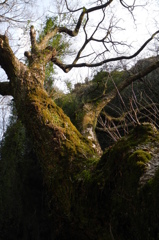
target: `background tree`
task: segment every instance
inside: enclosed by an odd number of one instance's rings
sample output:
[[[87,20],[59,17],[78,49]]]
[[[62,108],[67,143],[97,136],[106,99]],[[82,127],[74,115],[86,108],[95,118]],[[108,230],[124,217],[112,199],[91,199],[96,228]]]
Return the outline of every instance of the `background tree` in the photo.
[[[157,30],[134,54],[128,55],[115,56],[99,61],[98,57],[109,51],[106,43],[116,50],[116,46],[122,44],[112,40],[112,29],[115,25],[111,21],[104,37],[97,39],[95,35],[100,27],[106,16],[105,12],[115,2],[112,0],[109,1],[97,1],[96,6],[88,8],[83,7],[77,10],[70,10],[66,1],[65,2],[67,7],[70,12],[81,12],[73,31],[64,26],[53,26],[37,41],[35,28],[31,26],[30,30],[31,50],[24,53],[28,63],[27,65],[19,61],[10,47],[7,35],[0,35],[0,64],[8,76],[9,82],[4,82],[0,84],[0,93],[3,95],[9,95],[13,96],[19,119],[23,122],[33,144],[35,153],[40,165],[42,173],[42,179],[46,193],[45,198],[48,204],[51,221],[55,224],[57,239],[62,235],[62,239],[72,238],[73,239],[101,239],[107,236],[107,239],[113,239],[112,226],[112,221],[117,236],[119,232],[121,238],[123,229],[118,230],[118,226],[115,217],[120,211],[121,203],[115,201],[110,205],[111,199],[115,197],[113,190],[118,194],[118,190],[125,190],[119,188],[116,192],[116,181],[121,180],[123,186],[129,191],[129,184],[127,185],[120,179],[124,169],[124,165],[119,166],[116,162],[117,155],[113,154],[110,148],[107,152],[99,161],[102,152],[95,133],[95,129],[98,116],[107,103],[115,97],[117,93],[116,87],[107,93],[105,87],[102,94],[94,99],[90,99],[81,105],[79,121],[77,126],[79,130],[75,127],[60,107],[59,108],[44,89],[45,71],[47,65],[52,62],[61,68],[64,72],[68,72],[74,67],[95,67],[107,63],[127,59],[131,59],[139,54],[158,33]],[[137,136],[137,141],[142,147],[143,134],[149,144],[153,138],[153,144],[158,140],[158,134],[155,129],[155,135],[151,125],[141,127],[142,133],[142,138],[137,135],[141,131],[137,127],[135,135],[131,135],[126,141],[124,139],[121,144],[126,146],[124,150],[130,154],[128,162],[135,158],[134,172],[138,174],[132,176],[132,184],[133,188],[128,195],[124,192],[122,196],[126,198],[131,196],[130,206],[134,200],[133,196],[137,194],[138,182],[145,169],[145,164],[151,159],[151,154],[144,151],[137,152],[133,155],[129,153],[130,147],[126,142],[131,139],[131,147],[134,147],[133,139]],[[82,22],[85,35],[85,40],[71,64],[64,64],[60,58],[60,53],[50,43],[52,38],[57,39],[59,34],[65,34],[71,37],[77,36],[82,25]],[[134,81],[157,69],[159,65],[159,61],[157,60],[144,69],[132,75],[123,73],[122,77],[123,81],[118,84],[118,91],[123,89]],[[92,41],[99,42],[104,46],[104,52],[94,57],[94,62],[90,63],[84,62],[78,63],[76,62],[85,57],[81,55],[87,44]],[[90,14],[100,10],[102,13],[102,20],[98,23],[90,37],[88,37],[86,29],[89,19]],[[127,5],[123,0],[118,3],[130,11],[134,9],[135,1],[132,6]],[[122,162],[122,152],[119,154],[120,143],[115,146]],[[111,164],[111,159],[116,169],[107,166],[107,162]],[[121,214],[121,219],[126,220],[125,214]],[[113,212],[115,204],[120,208]],[[141,208],[135,206],[135,214]],[[113,173],[115,173],[115,183],[113,180]],[[126,172],[126,177],[130,175]],[[92,221],[89,221],[90,215]],[[130,217],[129,221],[133,221]],[[111,213],[109,206],[111,206]]]

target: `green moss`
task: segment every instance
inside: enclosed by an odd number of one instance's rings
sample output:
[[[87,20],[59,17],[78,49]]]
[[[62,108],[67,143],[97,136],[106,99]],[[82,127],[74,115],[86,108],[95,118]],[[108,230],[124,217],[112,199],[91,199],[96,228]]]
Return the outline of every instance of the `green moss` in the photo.
[[[76,191],[73,187],[75,182],[79,182],[78,180],[77,174],[79,174],[84,170],[88,171],[93,168],[93,162],[90,158],[96,159],[97,154],[96,150],[92,148],[92,143],[81,135],[65,114],[62,109],[57,106],[48,96],[44,90],[36,88],[30,93],[26,105],[26,117],[24,120],[34,142],[34,147],[38,155],[43,172],[43,179],[48,191],[48,201],[50,209],[50,214],[53,218],[56,214],[67,216],[70,220],[72,205],[72,197]],[[86,172],[81,174],[84,183],[86,176]]]
[[[146,184],[141,189],[140,184],[140,177],[144,174],[147,169],[147,164],[152,158],[151,150],[155,149],[156,142],[159,142],[159,132],[150,124],[145,124],[138,126],[133,130],[129,136],[123,138],[114,145],[106,150],[103,156],[97,165],[97,169],[92,175],[93,181],[90,195],[92,199],[96,199],[94,203],[100,199],[100,216],[103,221],[107,220],[111,225],[114,238],[123,240],[126,239],[141,239],[139,240],[150,239],[154,240],[159,238],[157,227],[157,224],[159,220],[159,211],[158,204],[159,196],[158,192],[159,182],[159,171],[157,171],[154,177]]]
[[[145,166],[146,167],[145,163],[149,162],[151,158],[151,154],[149,152],[142,150],[137,150],[131,154],[128,159],[129,162],[130,160],[131,164],[135,164],[138,167],[143,170],[145,170]]]
[[[84,138],[81,138],[78,134],[71,134],[71,126],[68,125],[67,130],[59,129],[66,137],[64,144],[58,145],[61,157],[60,160],[60,166],[56,165],[56,161],[49,162],[50,157],[48,155],[53,156],[51,146],[48,142],[48,150],[44,149],[45,155],[43,153],[44,161],[50,166],[45,173],[51,189],[52,187],[54,190],[54,196],[50,202],[51,216],[55,214],[53,207],[57,200],[57,209],[60,205],[60,215],[63,211],[70,219],[74,218],[78,220],[81,228],[87,228],[92,232],[97,231],[96,225],[98,217],[101,222],[107,221],[104,225],[106,227],[110,220],[113,225],[115,233],[124,234],[124,224],[131,223],[131,218],[127,217],[127,215],[134,207],[136,210],[136,198],[138,193],[139,179],[145,169],[146,162],[150,160],[150,154],[143,149],[144,144],[153,140],[158,136],[156,132],[154,133],[151,125],[137,126],[131,134],[123,139],[107,150],[98,164],[96,170],[94,170],[93,163],[89,158],[84,161],[83,157],[88,150],[88,145],[84,143]],[[122,222],[123,226],[119,226],[118,221]],[[89,225],[95,230],[90,230]],[[47,136],[45,129],[43,133]],[[128,225],[125,231],[128,232]],[[101,230],[98,223],[98,229]],[[138,145],[139,149],[136,148]]]
[[[99,162],[98,167],[99,169],[103,169],[105,172],[106,179],[110,179],[118,185],[123,184],[127,188],[129,188],[129,183],[135,183],[133,189],[137,189],[138,182],[140,177],[146,168],[146,163],[151,160],[151,155],[144,147],[148,142],[152,142],[153,139],[158,139],[159,134],[154,132],[152,126],[147,124],[148,125],[144,125],[138,126],[133,130],[129,136],[123,138],[119,141],[112,147],[108,148]],[[131,191],[131,188],[127,191]],[[135,150],[136,148],[137,146],[137,150]],[[131,180],[132,177],[132,182]]]

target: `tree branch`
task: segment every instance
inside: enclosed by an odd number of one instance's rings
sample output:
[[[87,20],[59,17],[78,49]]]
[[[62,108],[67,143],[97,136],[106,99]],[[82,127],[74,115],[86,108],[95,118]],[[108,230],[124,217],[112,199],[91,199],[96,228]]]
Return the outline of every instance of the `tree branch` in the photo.
[[[84,16],[86,12],[84,8],[82,12],[83,13],[81,13],[75,28],[73,31],[65,27],[60,27],[58,31],[60,33],[65,33],[72,37],[78,36],[77,35],[78,33],[82,23]]]
[[[76,12],[82,10],[82,9],[85,10],[86,13],[88,13],[98,10],[105,8],[113,2],[113,0],[110,0],[104,4],[94,7],[87,9],[85,7],[74,10],[71,10],[68,5],[67,0],[65,0],[65,3],[67,8],[69,12]]]
[[[48,45],[49,40],[54,37],[57,33],[59,29],[60,28],[56,28],[52,30],[52,31],[47,33],[43,39],[37,46],[39,50],[44,50]]]
[[[137,73],[132,76],[127,77],[124,81],[124,78],[119,85],[110,92],[109,93],[102,96],[100,97],[102,98],[98,99],[98,103],[99,103],[97,107],[99,112],[100,113],[103,108],[113,99],[114,99],[118,92],[120,92],[128,86],[133,82],[144,77],[150,73],[158,68],[159,68],[159,60],[150,65],[150,66],[143,70],[138,73]]]
[[[30,29],[31,47],[32,45],[31,51],[34,55],[35,54],[39,51],[45,50],[50,39],[54,37],[58,32],[61,33],[65,33],[70,36],[73,37],[77,36],[79,32],[79,30],[82,24],[83,19],[85,14],[87,14],[87,20],[84,27],[84,31],[86,32],[85,30],[86,24],[88,20],[88,13],[98,10],[106,8],[113,0],[109,0],[107,3],[91,8],[88,9],[84,8],[83,9],[80,15],[77,23],[74,30],[71,30],[65,27],[58,27],[54,28],[51,32],[48,32],[40,43],[38,44],[36,40],[36,31],[35,31],[33,26],[32,25]],[[72,65],[74,66],[77,62],[79,59],[82,52],[88,43],[88,42],[92,40],[93,35],[94,35],[98,28],[98,27],[103,20],[102,18],[102,20],[97,26],[91,37],[88,40],[86,35],[86,39],[83,45],[79,51],[71,66],[71,67],[68,67],[64,64],[58,59],[53,55],[51,60],[57,65],[65,72],[71,71]],[[32,54],[28,53],[30,52],[25,52],[24,55],[29,59],[27,60],[32,61]],[[68,9],[68,6],[67,1],[65,1],[67,7]],[[104,19],[105,15],[105,13],[103,17]]]
[[[57,58],[52,58],[52,62],[61,68],[65,73],[69,72],[72,68],[89,67],[97,67],[102,65],[106,63],[118,61],[126,59],[127,60],[131,59],[137,56],[148,44],[159,32],[159,31],[156,31],[139,49],[133,54],[129,56],[121,56],[119,57],[106,59],[97,63],[81,63],[77,64],[78,59],[79,60],[81,53],[85,47],[86,45],[90,40],[91,39],[86,39],[84,43],[79,51],[72,64],[71,64],[65,65],[67,64],[62,63],[62,61]]]
[[[121,83],[118,87],[118,90],[121,91],[126,87],[132,83],[133,82],[144,77],[150,73],[158,68],[159,68],[159,60],[153,63],[145,69],[136,74],[133,74],[135,75],[129,77],[122,82]]]
[[[83,10],[80,15],[77,23],[74,30],[71,30],[65,27],[58,27],[52,30],[54,31],[50,32],[47,34],[46,35],[40,44],[37,44],[36,42],[35,35],[36,37],[35,32],[33,26],[31,28],[31,39],[32,45],[33,45],[41,50],[42,50],[46,47],[49,40],[57,34],[57,32],[61,33],[65,33],[70,36],[73,37],[77,36],[83,20],[85,14],[87,14],[91,12],[105,8],[109,5],[110,5],[113,0],[109,0],[107,3],[103,4],[102,5],[87,9],[85,8],[83,8]],[[65,1],[66,3],[67,8],[71,11],[68,7],[67,1]],[[81,10],[81,7],[80,9],[77,10]]]
[[[112,58],[106,59],[97,63],[91,63],[93,64],[86,63],[72,64],[66,65],[66,68],[71,70],[72,68],[77,67],[75,68],[84,67],[97,67],[102,65],[106,63],[118,61],[123,60],[125,60],[123,59],[127,60],[131,59],[137,56],[148,44],[159,32],[159,31],[156,31],[141,47],[133,54],[129,56],[123,56]]]
[[[61,60],[56,57],[54,58],[52,58],[52,62],[62,69],[65,73],[67,73],[71,70],[68,68],[66,68],[66,64],[64,64]]]
[[[34,28],[34,26],[31,26],[30,30],[30,34],[31,44],[32,48],[31,49],[32,53],[36,53],[38,49],[38,47],[36,39],[36,32]]]
[[[7,3],[8,0],[3,1],[5,2],[0,3],[0,5],[5,5],[3,4]]]
[[[104,4],[97,6],[87,9],[86,8],[86,13],[88,13],[102,9],[103,9],[109,6],[113,1],[114,0],[110,0],[108,1]]]
[[[4,35],[0,35],[0,64],[3,69],[6,73],[8,77],[10,80],[16,77],[20,72],[20,63],[18,59],[15,56],[9,44],[8,38]]]
[[[68,5],[67,0],[64,0],[66,5],[67,10],[70,12],[75,12],[79,11],[83,9],[82,7],[74,10],[70,9]]]

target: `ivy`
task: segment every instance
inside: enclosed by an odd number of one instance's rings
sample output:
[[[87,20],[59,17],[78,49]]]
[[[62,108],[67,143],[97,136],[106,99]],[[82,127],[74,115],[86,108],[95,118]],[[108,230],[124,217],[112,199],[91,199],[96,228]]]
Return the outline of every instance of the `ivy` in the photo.
[[[64,37],[60,34],[57,33],[54,37],[49,40],[48,45],[49,46],[55,48],[57,52],[58,58],[62,60],[69,48],[69,40],[68,42],[65,36]],[[39,31],[39,35],[37,41],[38,42],[40,43],[46,35],[47,34],[52,31],[58,26],[59,26],[58,19],[58,17],[46,17],[46,19],[43,26],[41,31]],[[55,69],[52,62],[50,62],[46,65],[45,72],[45,89],[49,92],[51,92],[54,79],[53,75],[54,76],[56,74]]]

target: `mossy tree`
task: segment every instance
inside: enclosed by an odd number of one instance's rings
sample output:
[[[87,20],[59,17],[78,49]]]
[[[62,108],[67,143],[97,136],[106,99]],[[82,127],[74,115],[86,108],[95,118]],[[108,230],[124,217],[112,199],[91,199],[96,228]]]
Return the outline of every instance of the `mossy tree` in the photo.
[[[100,177],[100,170],[88,184],[94,170],[101,155],[101,150],[95,134],[95,129],[98,115],[106,104],[116,96],[116,89],[112,89],[107,95],[105,92],[97,98],[82,104],[80,121],[81,125],[80,133],[63,111],[49,96],[44,87],[46,65],[51,62],[57,65],[66,73],[74,67],[95,67],[110,62],[125,59],[130,59],[138,55],[144,48],[154,37],[158,31],[143,44],[133,55],[116,57],[107,59],[101,62],[91,64],[85,63],[77,63],[87,43],[94,40],[94,36],[100,24],[98,24],[92,36],[88,39],[86,34],[85,42],[72,63],[70,64],[64,64],[59,58],[57,50],[49,42],[60,34],[66,34],[72,37],[76,37],[84,20],[84,32],[89,19],[89,14],[98,10],[103,10],[103,21],[105,17],[105,10],[114,2],[110,0],[105,3],[101,2],[98,6],[87,9],[83,8],[76,25],[73,31],[65,27],[54,26],[43,34],[38,42],[36,38],[36,31],[32,25],[30,29],[31,51],[24,53],[28,62],[28,66],[18,60],[10,47],[7,35],[0,35],[0,64],[8,76],[9,82],[0,83],[0,94],[13,96],[15,103],[19,119],[23,122],[33,143],[35,152],[42,169],[43,182],[47,192],[47,197],[50,208],[50,214],[55,221],[56,219],[59,230],[63,223],[69,224],[69,232],[78,230],[82,239],[94,239],[94,236],[100,231],[98,239],[105,236],[107,231],[102,230],[102,225],[107,226],[107,222],[101,223],[103,218],[98,220],[98,216],[103,212],[100,205],[100,194],[103,189],[102,185],[106,179]],[[145,69],[131,76],[124,76],[123,81],[118,85],[118,89],[121,90],[134,81],[144,76],[159,67],[159,61],[157,61]],[[105,37],[100,41],[104,43],[105,39],[110,37],[111,32],[109,28]],[[96,187],[94,189],[91,194],[92,184]],[[127,7],[121,0],[122,7]],[[108,210],[108,202],[104,211]],[[90,215],[93,221],[88,221]],[[94,207],[95,215],[91,212]],[[95,229],[96,224],[98,225]]]

